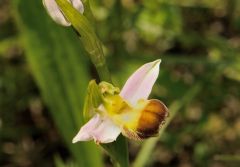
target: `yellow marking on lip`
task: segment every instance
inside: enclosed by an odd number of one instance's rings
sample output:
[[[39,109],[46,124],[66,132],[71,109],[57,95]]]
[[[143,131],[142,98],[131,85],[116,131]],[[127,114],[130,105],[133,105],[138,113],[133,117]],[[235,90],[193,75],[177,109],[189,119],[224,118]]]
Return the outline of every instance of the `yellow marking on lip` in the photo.
[[[144,139],[150,137],[155,136],[158,134],[160,126],[164,123],[165,119],[168,114],[168,110],[167,107],[159,100],[154,99],[150,100],[139,100],[136,106],[132,107],[128,106],[125,107],[124,111],[115,112],[115,114],[111,115],[112,118],[115,123],[122,127],[122,131],[125,136],[131,139],[138,140]]]

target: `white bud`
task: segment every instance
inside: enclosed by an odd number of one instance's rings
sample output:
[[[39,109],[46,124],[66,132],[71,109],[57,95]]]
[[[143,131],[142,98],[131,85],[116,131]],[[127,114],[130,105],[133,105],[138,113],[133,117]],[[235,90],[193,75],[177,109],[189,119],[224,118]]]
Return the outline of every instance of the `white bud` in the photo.
[[[57,4],[55,0],[42,0],[43,2],[43,4],[46,9],[48,13],[55,22],[63,26],[70,26],[71,24],[65,17],[60,9]],[[73,7],[81,13],[85,12],[84,11],[84,7],[83,4],[81,0],[68,0],[73,6]]]
[[[84,7],[83,4],[81,0],[70,0],[74,8],[78,10],[82,15],[84,11]]]

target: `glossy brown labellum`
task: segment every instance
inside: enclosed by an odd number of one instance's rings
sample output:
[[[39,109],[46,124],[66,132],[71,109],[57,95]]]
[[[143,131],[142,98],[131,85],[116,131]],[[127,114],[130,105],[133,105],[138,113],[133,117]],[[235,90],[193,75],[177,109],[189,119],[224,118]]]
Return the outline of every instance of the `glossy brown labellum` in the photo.
[[[141,115],[138,122],[137,129],[137,134],[140,139],[144,139],[149,137],[156,136],[158,133],[161,126],[162,125],[164,124],[165,120],[168,115],[168,110],[166,106],[159,100],[155,99],[151,99],[144,108],[141,113]]]

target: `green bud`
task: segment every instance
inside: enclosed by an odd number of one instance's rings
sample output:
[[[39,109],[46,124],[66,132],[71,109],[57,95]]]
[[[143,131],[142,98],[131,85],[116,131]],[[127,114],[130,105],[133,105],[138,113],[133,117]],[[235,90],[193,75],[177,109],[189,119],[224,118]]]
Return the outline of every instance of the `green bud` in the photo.
[[[99,83],[99,87],[102,94],[106,96],[109,95],[115,95],[120,93],[120,89],[117,87],[116,87],[109,83],[104,81],[103,81]]]

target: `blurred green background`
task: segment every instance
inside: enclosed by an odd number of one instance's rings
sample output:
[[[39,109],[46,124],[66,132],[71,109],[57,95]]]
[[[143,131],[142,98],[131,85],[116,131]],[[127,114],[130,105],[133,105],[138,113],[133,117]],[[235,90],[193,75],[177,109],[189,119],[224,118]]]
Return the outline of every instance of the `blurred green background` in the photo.
[[[94,24],[99,37],[104,45],[104,50],[115,85],[121,87],[130,74],[141,65],[149,61],[162,58],[160,75],[150,97],[161,99],[170,109],[171,122],[159,139],[154,141],[139,142],[129,141],[130,162],[136,167],[140,167],[143,160],[146,167],[165,167],[169,166],[184,167],[200,167],[204,166],[215,167],[240,167],[240,4],[240,0],[91,0],[92,11],[96,19]],[[70,28],[64,28],[55,24],[46,13],[40,0],[0,0],[0,166],[8,167],[53,166],[104,166],[111,166],[110,160],[101,149],[92,143],[71,144],[71,140],[83,123],[81,112],[88,82],[92,78],[98,79],[95,69],[91,64],[74,31]],[[154,148],[145,153],[144,148],[150,148],[150,144]],[[140,156],[145,156],[146,161]]]

